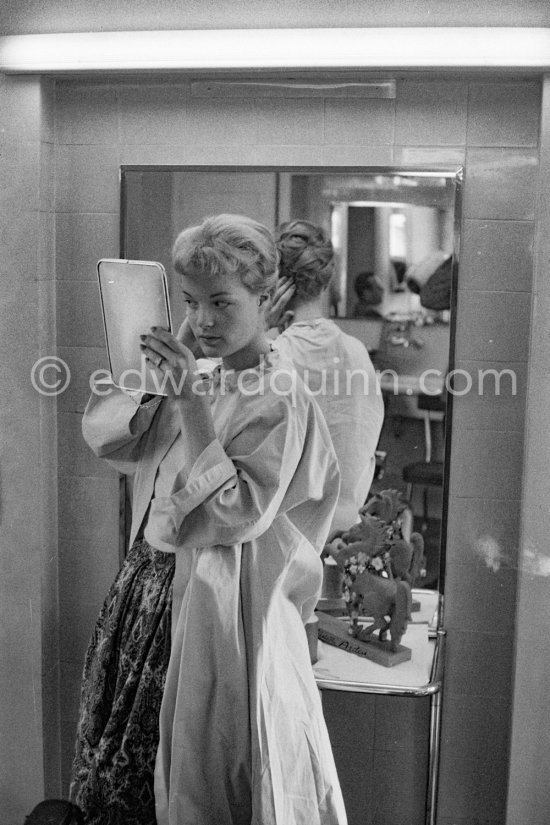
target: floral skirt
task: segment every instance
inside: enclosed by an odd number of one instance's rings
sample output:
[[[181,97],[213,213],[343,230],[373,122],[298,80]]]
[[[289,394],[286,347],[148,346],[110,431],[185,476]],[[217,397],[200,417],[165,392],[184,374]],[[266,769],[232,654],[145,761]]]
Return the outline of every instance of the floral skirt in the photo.
[[[108,594],[94,630],[85,659],[71,790],[71,798],[83,811],[88,825],[155,825],[154,769],[159,737],[159,714],[170,653],[172,586],[175,564],[175,556],[154,550],[143,540],[133,545]]]

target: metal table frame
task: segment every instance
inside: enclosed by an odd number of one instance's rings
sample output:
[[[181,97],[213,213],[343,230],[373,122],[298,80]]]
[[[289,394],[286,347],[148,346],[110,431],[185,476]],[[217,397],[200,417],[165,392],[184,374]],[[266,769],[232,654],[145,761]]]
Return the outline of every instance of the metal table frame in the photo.
[[[333,679],[315,675],[317,685],[320,689],[384,695],[393,695],[413,697],[430,697],[429,761],[428,770],[428,780],[426,794],[426,810],[425,825],[435,825],[437,798],[437,788],[439,764],[440,735],[445,644],[446,631],[442,629],[435,629],[429,631],[429,638],[434,640],[434,652],[429,681],[423,686],[409,686],[362,682]]]

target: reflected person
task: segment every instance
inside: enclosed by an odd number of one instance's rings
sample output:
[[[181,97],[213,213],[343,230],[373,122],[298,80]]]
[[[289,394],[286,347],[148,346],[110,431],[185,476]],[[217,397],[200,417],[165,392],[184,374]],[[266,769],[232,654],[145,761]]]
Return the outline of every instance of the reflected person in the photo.
[[[362,271],[354,278],[354,287],[357,297],[357,301],[355,305],[353,313],[354,317],[377,318],[382,318],[382,306],[384,298],[384,288],[379,279],[372,271]]]
[[[331,434],[342,477],[340,495],[332,526],[333,530],[345,529],[358,520],[358,510],[367,498],[375,472],[375,453],[384,419],[384,405],[377,377],[366,347],[356,338],[343,332],[335,322],[323,316],[323,298],[334,271],[334,253],[331,241],[321,228],[305,220],[294,220],[280,225],[275,238],[280,257],[279,282],[274,298],[269,321],[271,326],[279,328],[280,332],[273,344],[284,357],[293,361],[305,384],[321,408]]]

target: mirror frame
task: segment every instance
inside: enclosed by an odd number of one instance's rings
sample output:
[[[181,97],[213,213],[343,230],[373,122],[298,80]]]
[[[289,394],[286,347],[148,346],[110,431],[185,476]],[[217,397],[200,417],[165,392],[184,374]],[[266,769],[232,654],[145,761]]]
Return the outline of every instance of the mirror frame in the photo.
[[[381,175],[421,177],[445,177],[454,183],[453,239],[448,375],[452,376],[455,368],[455,353],[457,318],[457,299],[462,217],[462,197],[464,170],[460,165],[438,165],[430,167],[426,165],[349,166],[229,165],[209,165],[183,164],[159,165],[121,165],[120,170],[120,258],[127,258],[127,219],[128,215],[127,174],[133,172],[240,172],[283,173],[288,174]],[[438,629],[443,625],[443,610],[445,583],[452,436],[453,393],[448,391],[446,402],[444,444],[444,464],[439,552],[439,570],[438,579],[439,607],[437,621]],[[127,481],[123,475],[120,480],[120,517],[119,550],[120,560],[124,558],[127,549],[131,518],[129,493]],[[279,192],[276,186],[275,220],[279,220]]]

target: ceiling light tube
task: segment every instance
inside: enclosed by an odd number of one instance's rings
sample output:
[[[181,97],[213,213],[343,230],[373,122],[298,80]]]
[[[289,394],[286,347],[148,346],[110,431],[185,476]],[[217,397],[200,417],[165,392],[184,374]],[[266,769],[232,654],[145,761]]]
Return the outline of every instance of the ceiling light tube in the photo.
[[[98,32],[4,36],[0,38],[0,73],[55,73],[162,71],[277,69],[431,69],[436,68],[550,70],[550,28],[474,27],[411,28],[261,29]]]

